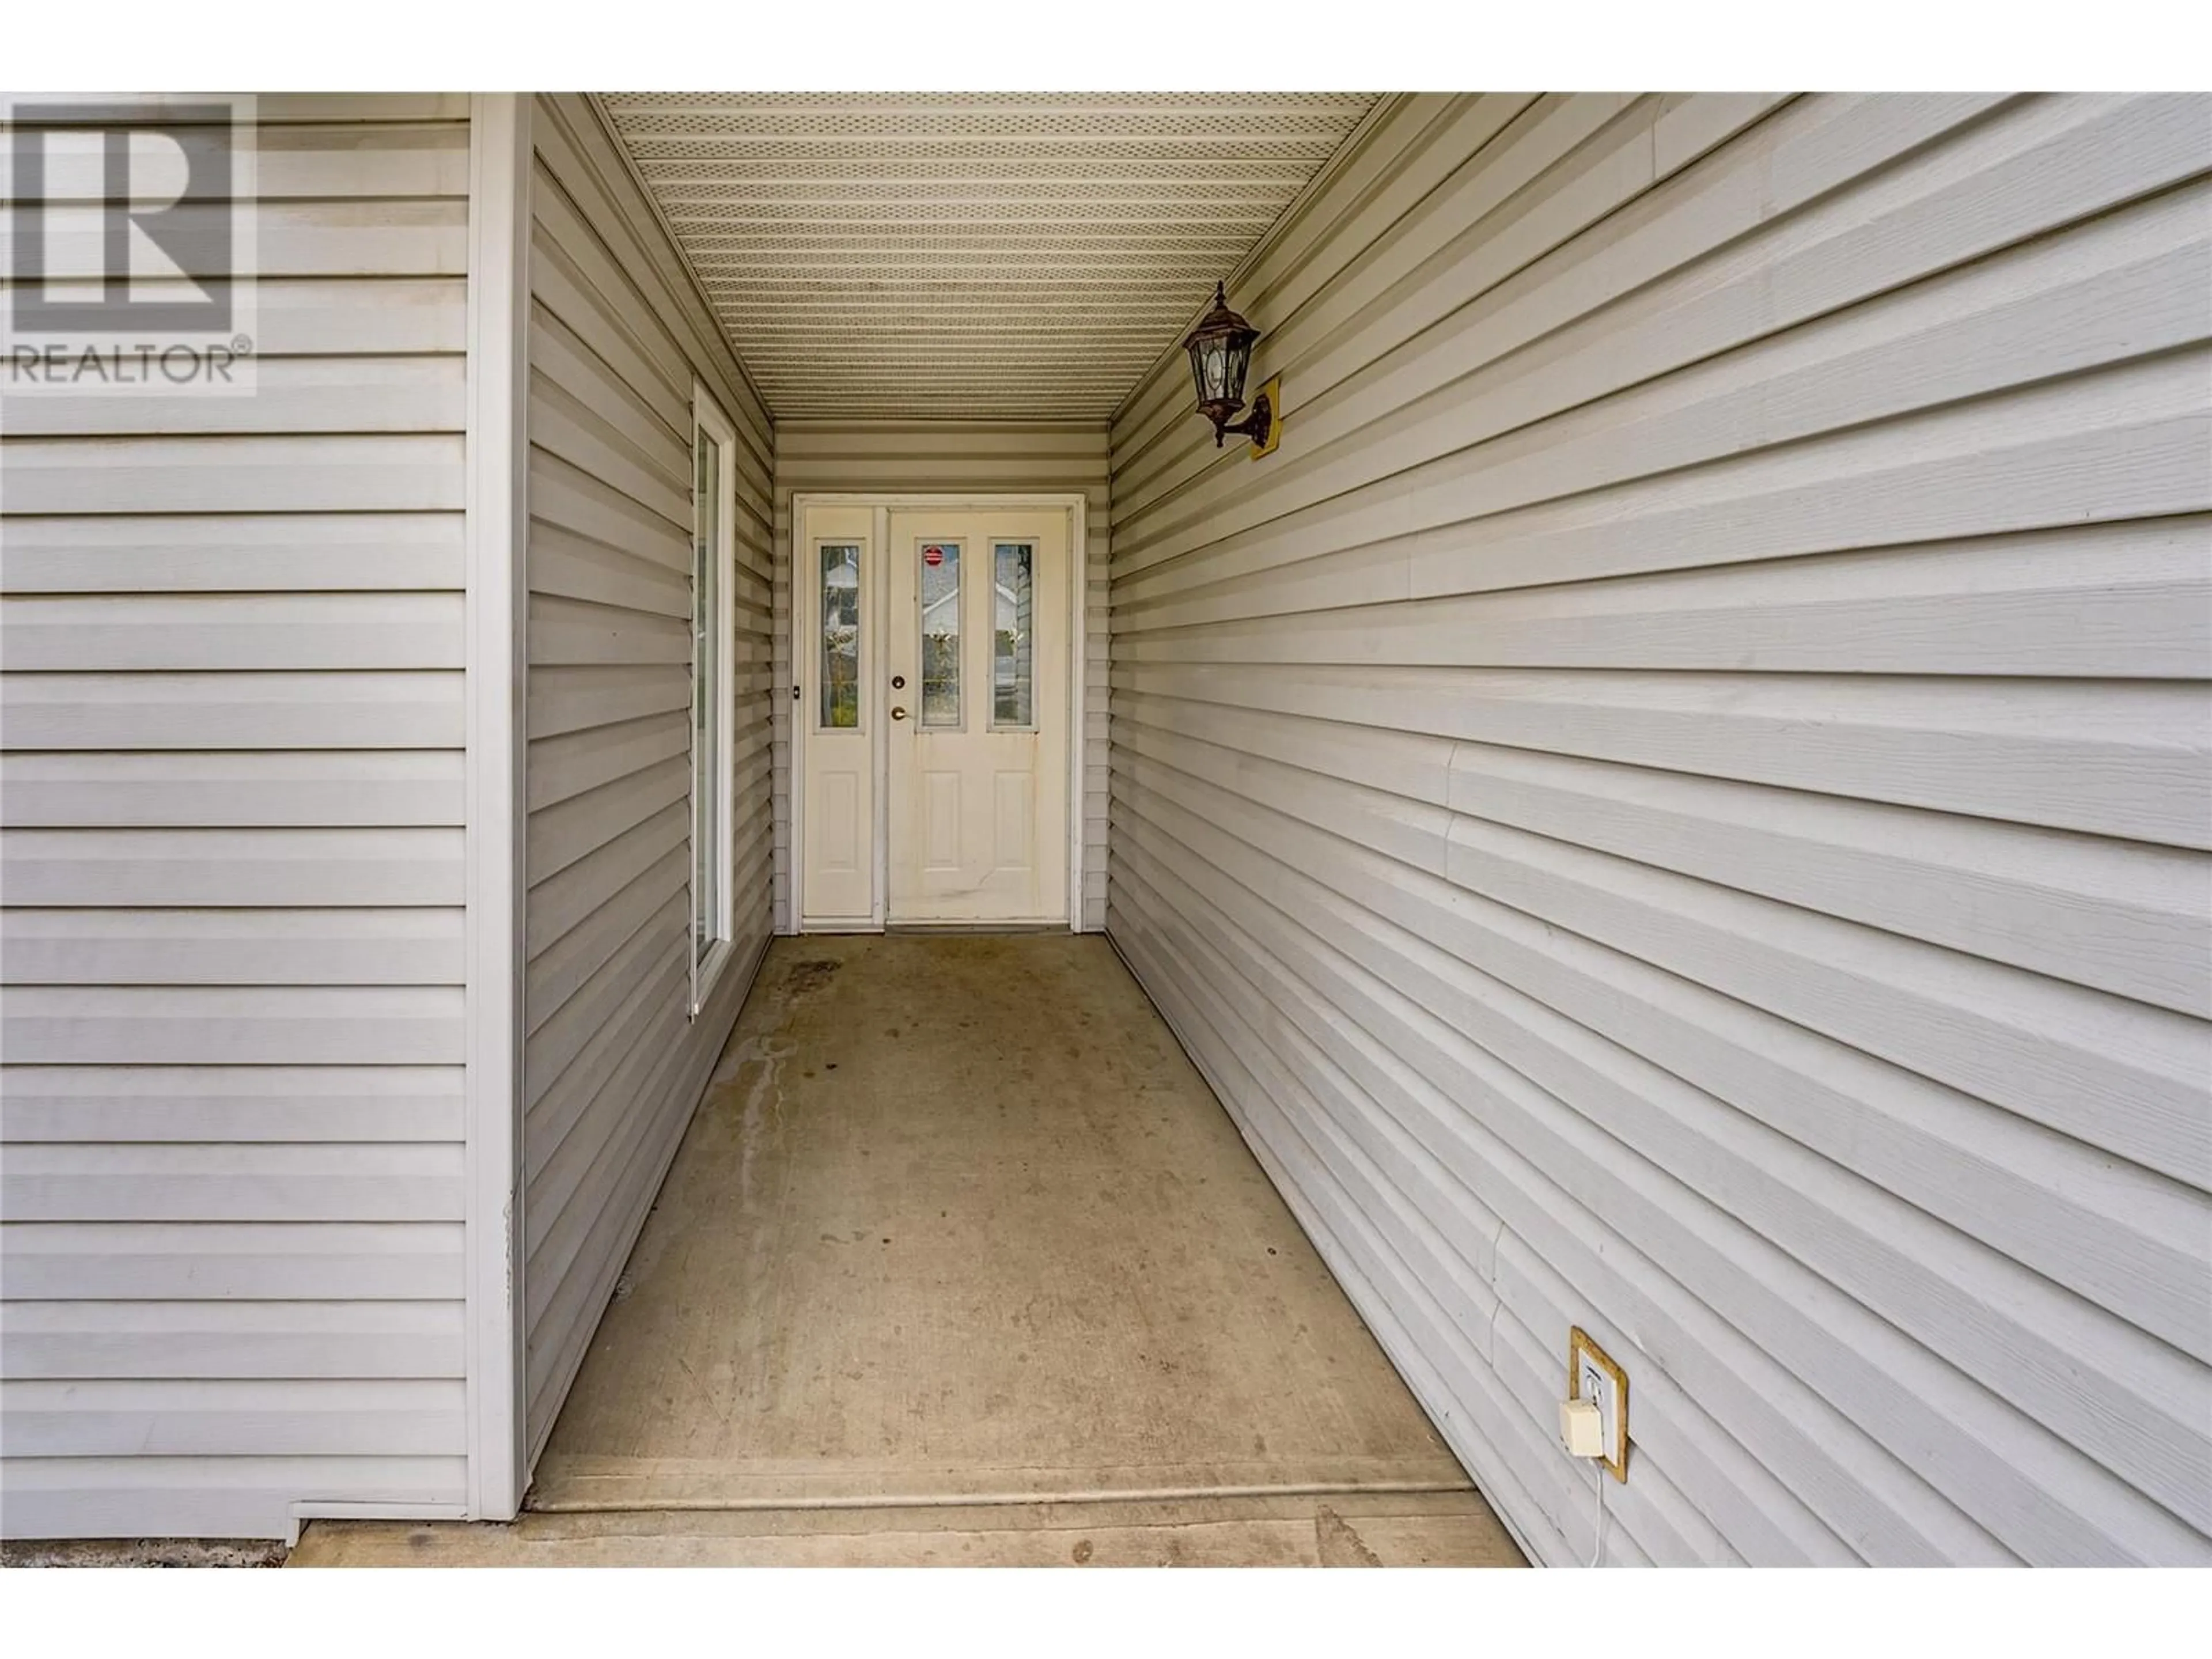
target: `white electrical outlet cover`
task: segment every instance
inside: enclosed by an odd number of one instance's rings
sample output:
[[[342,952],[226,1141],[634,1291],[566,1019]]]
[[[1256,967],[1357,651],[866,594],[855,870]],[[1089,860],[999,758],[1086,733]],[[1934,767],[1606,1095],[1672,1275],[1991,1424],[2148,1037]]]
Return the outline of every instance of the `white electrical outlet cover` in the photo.
[[[1595,1412],[1601,1425],[1602,1456],[1609,1471],[1617,1480],[1626,1481],[1628,1379],[1626,1373],[1583,1329],[1577,1326],[1570,1330],[1567,1394],[1571,1400],[1587,1402]]]
[[[1601,1427],[1602,1455],[1609,1463],[1621,1462],[1620,1430],[1622,1419],[1619,1388],[1613,1375],[1585,1352],[1577,1354],[1577,1397],[1596,1407]]]

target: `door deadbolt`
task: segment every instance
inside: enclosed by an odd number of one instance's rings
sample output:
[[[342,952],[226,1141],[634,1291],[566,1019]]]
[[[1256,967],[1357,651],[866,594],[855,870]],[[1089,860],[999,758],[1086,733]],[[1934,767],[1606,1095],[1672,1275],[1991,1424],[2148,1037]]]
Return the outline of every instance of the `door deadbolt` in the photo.
[[[905,684],[904,676],[896,674],[892,677],[891,683],[893,689],[902,689]]]

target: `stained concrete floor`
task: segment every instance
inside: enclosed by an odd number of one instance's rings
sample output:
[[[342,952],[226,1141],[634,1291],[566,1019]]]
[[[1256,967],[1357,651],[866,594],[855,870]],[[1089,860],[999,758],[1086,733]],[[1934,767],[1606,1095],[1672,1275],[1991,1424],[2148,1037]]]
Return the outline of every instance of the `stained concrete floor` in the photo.
[[[1520,1557],[1322,1264],[1204,1082],[1102,938],[931,934],[777,940],[633,1255],[543,1457],[523,1521],[507,1528],[318,1523],[293,1561],[796,1563],[987,1562],[1518,1565]]]

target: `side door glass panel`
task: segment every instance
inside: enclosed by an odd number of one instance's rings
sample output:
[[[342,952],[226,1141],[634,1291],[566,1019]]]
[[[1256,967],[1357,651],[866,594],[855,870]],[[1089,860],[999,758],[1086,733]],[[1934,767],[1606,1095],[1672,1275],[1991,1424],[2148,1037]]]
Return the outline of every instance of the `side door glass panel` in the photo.
[[[852,544],[830,544],[819,548],[820,606],[821,623],[818,724],[824,730],[857,730],[860,725],[860,623],[861,599],[860,547]]]

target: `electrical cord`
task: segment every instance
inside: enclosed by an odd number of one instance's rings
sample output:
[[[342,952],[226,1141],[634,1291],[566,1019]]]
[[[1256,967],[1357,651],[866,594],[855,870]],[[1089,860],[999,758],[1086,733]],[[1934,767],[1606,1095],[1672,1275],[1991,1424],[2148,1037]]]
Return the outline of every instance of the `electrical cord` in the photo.
[[[1588,1565],[1593,1568],[1598,1567],[1601,1562],[1603,1527],[1605,1513],[1603,1501],[1605,1478],[1604,1470],[1593,1468],[1595,1478],[1596,1512],[1594,1525],[1594,1544],[1592,1558]]]

